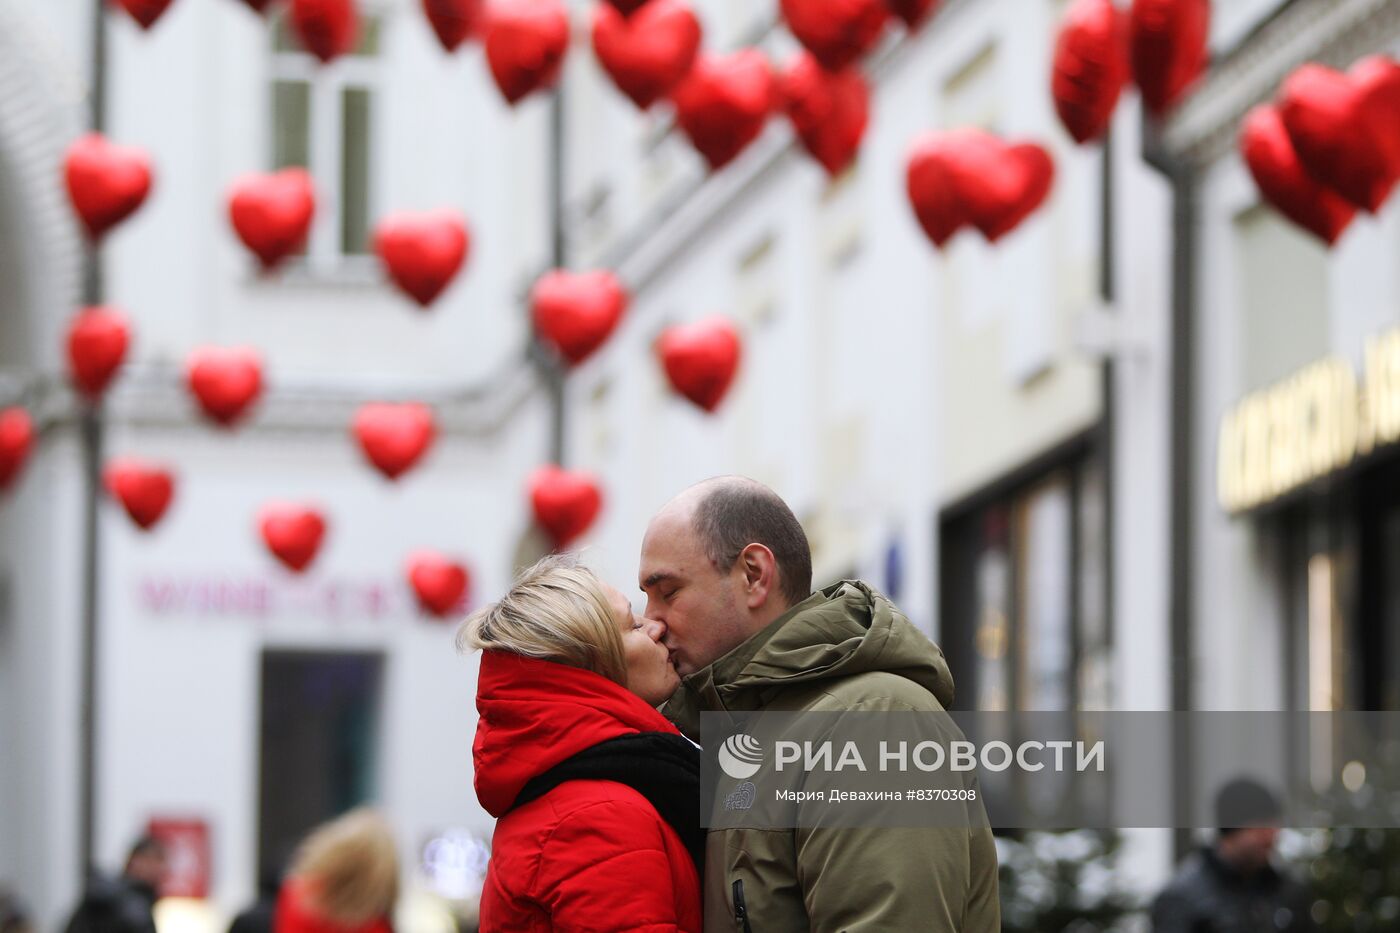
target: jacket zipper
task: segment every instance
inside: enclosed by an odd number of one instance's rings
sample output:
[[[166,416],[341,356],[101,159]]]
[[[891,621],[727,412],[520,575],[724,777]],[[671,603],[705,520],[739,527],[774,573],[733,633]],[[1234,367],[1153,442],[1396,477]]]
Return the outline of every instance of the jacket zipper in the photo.
[[[742,880],[734,880],[732,888],[735,920],[741,930],[745,933],[753,933],[749,921]]]

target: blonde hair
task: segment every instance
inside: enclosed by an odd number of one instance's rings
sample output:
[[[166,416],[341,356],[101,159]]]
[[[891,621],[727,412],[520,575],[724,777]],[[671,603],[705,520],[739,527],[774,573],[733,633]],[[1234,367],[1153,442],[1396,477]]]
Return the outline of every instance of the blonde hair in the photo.
[[[456,639],[459,650],[497,650],[560,663],[595,672],[625,687],[627,681],[622,639],[601,583],[594,573],[568,555],[548,556],[520,574],[511,589],[498,601],[477,610],[463,624]]]
[[[319,827],[305,839],[297,854],[289,875],[308,882],[307,895],[315,912],[338,924],[355,927],[389,915],[397,901],[399,865],[390,827],[377,813],[365,808],[359,808]]]

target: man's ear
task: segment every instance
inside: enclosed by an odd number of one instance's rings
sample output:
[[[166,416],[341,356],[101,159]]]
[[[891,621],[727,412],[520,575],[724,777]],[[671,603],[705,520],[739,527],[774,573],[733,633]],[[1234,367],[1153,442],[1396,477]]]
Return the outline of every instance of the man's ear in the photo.
[[[750,610],[763,608],[778,587],[776,559],[770,549],[759,543],[748,544],[740,553],[738,563],[744,574],[746,590],[746,605]]]

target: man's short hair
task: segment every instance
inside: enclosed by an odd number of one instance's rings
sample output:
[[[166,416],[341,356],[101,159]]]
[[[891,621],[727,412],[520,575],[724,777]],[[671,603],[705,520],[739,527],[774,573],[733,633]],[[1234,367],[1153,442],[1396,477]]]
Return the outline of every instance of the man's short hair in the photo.
[[[1219,789],[1215,801],[1216,824],[1222,837],[1242,828],[1260,826],[1276,825],[1283,816],[1282,804],[1270,789],[1254,779],[1241,776],[1228,782]]]
[[[711,563],[723,574],[731,570],[743,549],[752,543],[762,544],[774,554],[779,574],[780,591],[791,606],[811,596],[812,566],[810,547],[802,526],[786,503],[772,490],[758,482],[735,477],[715,480],[706,487],[695,508],[692,525]]]

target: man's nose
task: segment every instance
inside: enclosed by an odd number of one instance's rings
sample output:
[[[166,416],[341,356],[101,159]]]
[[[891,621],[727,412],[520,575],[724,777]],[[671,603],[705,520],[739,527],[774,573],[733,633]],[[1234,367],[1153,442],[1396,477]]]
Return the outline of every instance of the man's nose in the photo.
[[[664,624],[664,603],[651,596],[648,596],[645,608],[643,614],[647,620],[660,622]]]
[[[645,629],[648,635],[653,641],[660,642],[666,634],[667,628],[663,621],[652,619],[646,619]]]

